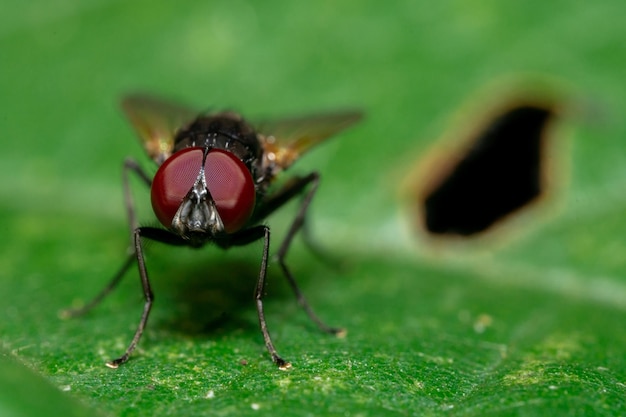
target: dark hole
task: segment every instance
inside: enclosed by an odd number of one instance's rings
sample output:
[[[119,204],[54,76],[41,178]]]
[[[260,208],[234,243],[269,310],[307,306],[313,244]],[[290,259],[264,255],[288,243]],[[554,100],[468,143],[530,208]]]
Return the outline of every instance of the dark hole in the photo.
[[[435,234],[455,234],[467,236],[484,231],[499,219],[520,208],[541,194],[541,145],[544,129],[552,114],[549,109],[531,106],[518,106],[496,118],[475,140],[470,150],[436,189],[425,198],[425,222],[428,231]]]

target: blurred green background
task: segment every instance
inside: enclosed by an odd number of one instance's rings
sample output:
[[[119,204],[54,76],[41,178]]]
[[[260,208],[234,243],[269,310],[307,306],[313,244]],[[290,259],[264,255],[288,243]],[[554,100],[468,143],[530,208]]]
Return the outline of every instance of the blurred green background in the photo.
[[[626,411],[626,277],[625,208],[626,159],[622,142],[626,136],[624,82],[626,5],[619,0],[593,2],[399,1],[289,2],[284,0],[191,2],[39,1],[3,3],[0,18],[0,174],[0,349],[0,416],[53,414],[146,416],[183,415],[439,415],[624,415]],[[121,188],[121,162],[128,155],[151,167],[117,105],[121,96],[136,90],[178,99],[200,108],[234,109],[254,119],[359,106],[368,114],[364,122],[306,156],[292,169],[299,174],[318,168],[323,181],[311,211],[312,230],[320,244],[346,265],[338,270],[317,261],[297,239],[287,259],[314,307],[326,321],[349,329],[345,340],[321,335],[298,308],[276,265],[271,268],[266,309],[277,348],[295,366],[289,373],[276,370],[264,349],[252,300],[261,246],[226,252],[210,247],[197,251],[149,245],[147,261],[157,299],[148,329],[130,363],[115,371],[102,364],[124,350],[141,312],[141,291],[134,269],[107,302],[84,318],[64,322],[56,317],[60,309],[83,302],[98,291],[122,263],[128,238]],[[433,243],[413,235],[398,190],[415,163],[444,132],[462,107],[477,111],[490,105],[488,94],[472,100],[476,92],[503,78],[530,73],[556,79],[586,107],[558,125],[557,159],[562,173],[543,207],[514,218],[502,238]],[[291,206],[271,219],[275,249],[295,208]],[[135,186],[142,222],[153,223],[146,190]]]

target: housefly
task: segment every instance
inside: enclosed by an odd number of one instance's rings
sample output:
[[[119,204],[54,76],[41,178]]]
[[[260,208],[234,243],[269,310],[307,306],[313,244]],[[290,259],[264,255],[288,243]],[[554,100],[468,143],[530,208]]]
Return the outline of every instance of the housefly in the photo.
[[[277,253],[277,260],[300,305],[321,330],[330,334],[340,335],[343,330],[328,326],[316,316],[301,292],[285,261],[285,256],[296,233],[302,228],[309,205],[318,187],[320,177],[317,172],[288,179],[281,186],[273,185],[275,178],[315,145],[357,122],[362,117],[359,111],[348,111],[262,123],[253,126],[236,113],[199,114],[189,108],[144,95],[131,95],[122,101],[123,110],[137,132],[143,148],[159,168],[152,179],[134,159],[127,159],[123,166],[123,187],[130,229],[132,252],[122,267],[105,288],[90,302],[81,308],[66,311],[68,316],[83,314],[99,303],[116,286],[133,263],[137,262],[145,303],[135,334],[123,355],[106,364],[114,369],[127,361],[139,341],[146,326],[153,301],[153,294],[145,262],[142,241],[146,239],[177,246],[201,247],[210,242],[224,249],[262,241],[263,247],[259,274],[254,294],[260,326],[266,347],[274,363],[281,369],[288,369],[292,365],[277,354],[264,315],[263,300],[270,246],[270,228],[263,223],[264,219],[297,195],[304,197]],[[129,184],[129,174],[137,175],[151,190],[152,207],[163,228],[138,226]]]

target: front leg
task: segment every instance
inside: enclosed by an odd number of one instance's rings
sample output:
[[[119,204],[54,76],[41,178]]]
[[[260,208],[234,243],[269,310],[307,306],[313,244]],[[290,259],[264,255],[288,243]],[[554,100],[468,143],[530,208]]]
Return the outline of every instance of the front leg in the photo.
[[[140,339],[147,324],[148,319],[154,299],[152,290],[146,267],[142,245],[142,238],[146,238],[168,244],[178,246],[182,246],[187,245],[187,242],[178,236],[168,231],[161,229],[149,227],[139,227],[134,230],[133,234],[134,252],[138,265],[140,279],[145,300],[143,311],[137,328],[133,338],[123,355],[118,358],[106,363],[109,368],[117,368],[128,360]]]
[[[265,285],[270,243],[270,229],[266,226],[258,226],[242,231],[233,236],[228,245],[241,246],[253,242],[262,238],[264,242],[260,271],[255,291],[255,298],[260,326],[266,347],[271,356],[273,362],[278,366],[280,370],[286,370],[291,368],[291,364],[280,357],[275,348],[270,335],[264,313],[263,298],[265,294]]]

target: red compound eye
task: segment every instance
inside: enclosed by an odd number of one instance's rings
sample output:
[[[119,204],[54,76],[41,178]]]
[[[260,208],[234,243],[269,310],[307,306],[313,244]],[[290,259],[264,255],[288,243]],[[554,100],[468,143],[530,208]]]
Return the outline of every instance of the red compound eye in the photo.
[[[198,147],[187,148],[176,153],[165,161],[159,168],[152,182],[151,195],[151,199],[154,212],[161,223],[166,227],[170,227],[173,219],[183,200],[194,184],[200,172],[203,154],[203,149]]]
[[[233,233],[242,228],[249,219],[254,208],[255,200],[255,191],[253,179],[247,167],[232,153],[214,148],[208,153],[205,163],[205,175],[207,186],[216,206],[227,233]],[[194,184],[199,174],[203,155],[203,148],[193,147],[179,151],[162,164],[154,177],[151,194],[153,208],[160,222],[166,227],[170,227],[173,219],[182,201]]]
[[[214,149],[207,156],[205,163],[205,175],[209,191],[216,205],[218,213],[225,227],[226,233],[233,233],[241,229],[249,219],[252,214],[255,204],[255,191],[254,182],[250,172],[243,162],[230,152]]]

